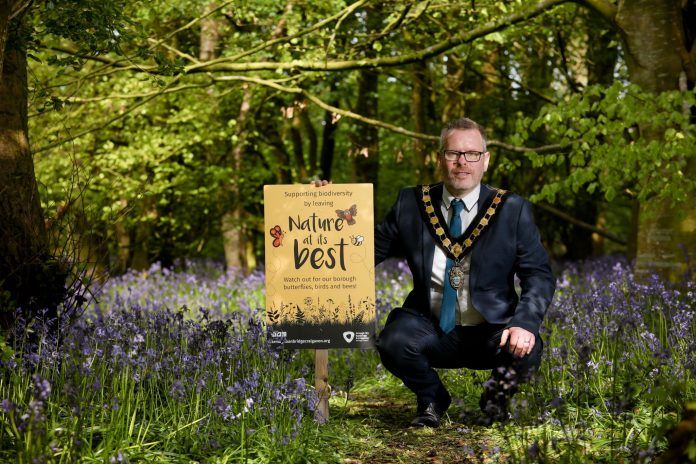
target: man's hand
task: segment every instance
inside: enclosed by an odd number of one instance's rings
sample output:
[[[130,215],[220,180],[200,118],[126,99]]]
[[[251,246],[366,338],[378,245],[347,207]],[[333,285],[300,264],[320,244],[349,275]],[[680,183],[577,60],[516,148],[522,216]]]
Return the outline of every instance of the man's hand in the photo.
[[[511,327],[504,330],[501,337],[500,346],[502,349],[509,340],[509,350],[512,355],[519,358],[523,357],[531,353],[535,343],[535,338],[534,334],[520,327]]]
[[[319,187],[324,186],[330,184],[330,181],[324,180],[315,180],[311,182],[315,187]]]

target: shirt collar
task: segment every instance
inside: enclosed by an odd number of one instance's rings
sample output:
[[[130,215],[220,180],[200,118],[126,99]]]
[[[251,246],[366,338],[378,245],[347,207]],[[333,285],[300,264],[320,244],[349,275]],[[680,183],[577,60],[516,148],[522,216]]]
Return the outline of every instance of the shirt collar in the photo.
[[[467,211],[472,211],[472,209],[477,203],[480,195],[481,185],[482,184],[478,184],[474,189],[462,198],[463,201],[466,207]],[[449,209],[452,201],[455,197],[448,190],[444,185],[443,187],[443,203],[447,209]]]

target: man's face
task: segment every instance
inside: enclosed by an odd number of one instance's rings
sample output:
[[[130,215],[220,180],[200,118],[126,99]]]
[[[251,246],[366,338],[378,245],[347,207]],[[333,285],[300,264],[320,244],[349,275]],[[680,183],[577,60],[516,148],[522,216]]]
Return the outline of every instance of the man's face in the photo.
[[[488,168],[490,156],[490,152],[485,152],[477,162],[467,162],[464,156],[460,156],[456,161],[447,161],[442,154],[439,154],[438,159],[439,168],[443,181],[449,192],[458,197],[461,197],[471,192],[481,181],[484,173]],[[480,134],[477,130],[451,130],[446,139],[445,150],[455,150],[460,152],[473,151],[483,152],[483,140]]]

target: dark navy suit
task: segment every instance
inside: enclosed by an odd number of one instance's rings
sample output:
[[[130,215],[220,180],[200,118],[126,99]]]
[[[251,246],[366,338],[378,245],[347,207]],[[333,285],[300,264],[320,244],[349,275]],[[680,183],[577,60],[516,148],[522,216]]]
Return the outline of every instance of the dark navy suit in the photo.
[[[537,334],[555,289],[555,279],[550,268],[548,255],[542,246],[529,202],[516,194],[507,194],[490,225],[483,232],[471,251],[469,290],[474,306],[487,321],[479,326],[458,327],[448,335],[442,333],[430,307],[430,292],[435,243],[428,220],[420,205],[420,192],[418,187],[401,190],[395,203],[383,222],[375,230],[375,262],[379,263],[389,257],[405,258],[412,272],[414,286],[401,307],[391,312],[377,343],[383,364],[415,393],[419,403],[437,401],[448,395],[432,367],[455,368],[493,369],[494,375],[497,367],[513,367],[519,371],[530,371],[539,366],[543,344]],[[502,332],[506,327],[521,327],[535,334],[537,341],[531,354],[515,360],[507,351],[498,348]],[[468,236],[484,213],[495,193],[494,189],[482,184],[478,204],[478,214],[464,234]],[[443,184],[431,185],[430,196],[442,224],[448,223],[441,216]],[[519,277],[521,288],[519,297],[515,290],[514,277]]]

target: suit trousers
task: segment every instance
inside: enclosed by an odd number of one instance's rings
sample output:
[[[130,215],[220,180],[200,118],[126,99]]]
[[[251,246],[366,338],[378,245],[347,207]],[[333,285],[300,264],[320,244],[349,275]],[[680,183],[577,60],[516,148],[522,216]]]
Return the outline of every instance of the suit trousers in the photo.
[[[525,380],[538,369],[543,349],[543,342],[537,333],[535,344],[531,353],[521,358],[515,358],[509,352],[507,346],[499,347],[502,333],[506,326],[485,323],[475,326],[457,326],[448,334],[444,334],[440,328],[438,322],[411,308],[395,308],[389,315],[384,328],[377,339],[377,347],[383,366],[415,393],[419,406],[434,402],[443,403],[449,400],[449,395],[434,368],[453,368],[492,369],[491,377],[485,385],[488,397],[495,397],[496,384],[505,389],[507,396],[515,392],[517,383]]]

